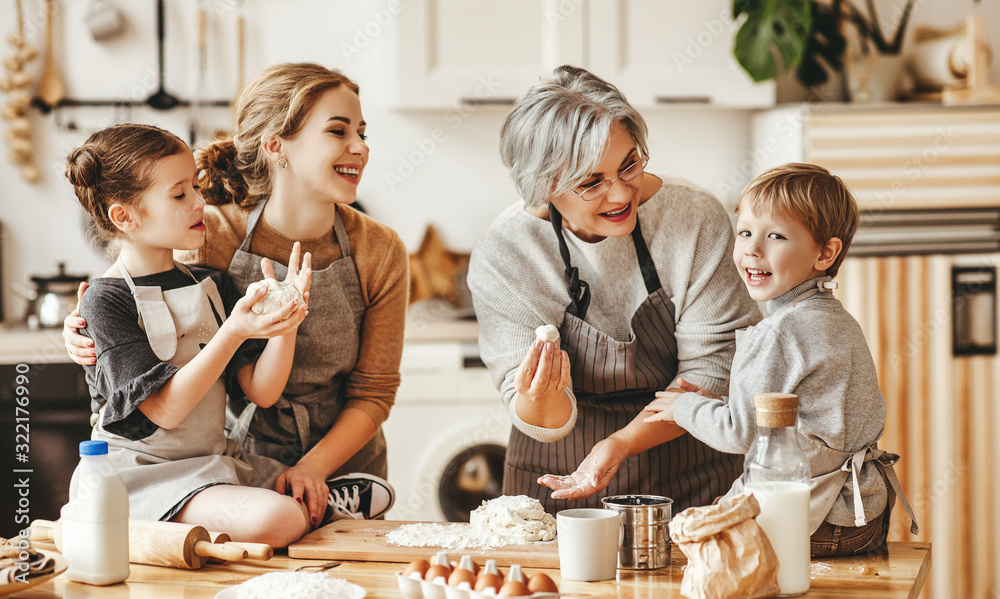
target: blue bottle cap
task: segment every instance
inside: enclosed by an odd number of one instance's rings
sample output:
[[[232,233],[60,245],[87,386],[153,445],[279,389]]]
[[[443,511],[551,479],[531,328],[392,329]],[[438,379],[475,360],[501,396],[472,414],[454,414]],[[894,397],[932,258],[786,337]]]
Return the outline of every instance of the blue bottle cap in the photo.
[[[80,442],[79,449],[79,453],[81,456],[104,455],[108,455],[108,445],[106,441],[100,440],[90,440],[86,441]]]

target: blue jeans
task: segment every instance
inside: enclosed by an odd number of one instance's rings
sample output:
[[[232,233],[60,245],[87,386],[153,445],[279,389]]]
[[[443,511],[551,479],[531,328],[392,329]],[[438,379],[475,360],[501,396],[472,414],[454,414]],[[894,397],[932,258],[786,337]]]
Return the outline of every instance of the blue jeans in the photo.
[[[811,556],[816,557],[846,556],[877,553],[883,549],[888,537],[891,513],[896,497],[895,493],[891,485],[887,483],[887,503],[884,511],[865,525],[858,527],[840,526],[824,521],[811,537]]]

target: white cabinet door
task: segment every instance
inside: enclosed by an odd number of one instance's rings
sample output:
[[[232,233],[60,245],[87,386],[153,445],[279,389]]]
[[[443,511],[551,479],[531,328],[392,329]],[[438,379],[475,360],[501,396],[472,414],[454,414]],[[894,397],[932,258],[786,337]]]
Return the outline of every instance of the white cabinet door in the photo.
[[[585,4],[572,0],[409,0],[401,5],[398,28],[396,105],[402,108],[435,109],[451,107],[461,103],[512,103],[543,75],[561,64],[583,64],[583,25]]]
[[[718,106],[753,108],[774,106],[774,82],[754,83],[738,64],[732,52],[736,28],[731,16],[731,0],[703,0],[695,2],[668,2],[661,0],[589,0],[588,61],[593,72],[618,86],[631,103],[639,107],[676,103],[704,103]]]

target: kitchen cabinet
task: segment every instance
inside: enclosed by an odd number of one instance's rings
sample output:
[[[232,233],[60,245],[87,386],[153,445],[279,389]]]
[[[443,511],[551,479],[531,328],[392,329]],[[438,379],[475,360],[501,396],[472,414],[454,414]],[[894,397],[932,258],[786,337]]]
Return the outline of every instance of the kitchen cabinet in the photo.
[[[652,0],[512,0],[505,2],[486,0],[410,0],[396,7],[396,106],[407,109],[447,109],[463,105],[510,104],[542,76],[563,63],[585,67],[620,87],[633,104],[640,108],[677,103],[693,103],[732,107],[766,107],[774,104],[774,83],[755,84],[738,65],[731,53],[735,31],[729,0],[713,0],[697,3],[668,3]]]

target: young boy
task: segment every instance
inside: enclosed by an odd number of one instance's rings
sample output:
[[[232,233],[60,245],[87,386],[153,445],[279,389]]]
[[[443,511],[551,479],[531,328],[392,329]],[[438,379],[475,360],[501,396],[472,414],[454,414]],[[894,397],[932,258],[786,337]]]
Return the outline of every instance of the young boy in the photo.
[[[856,202],[842,181],[822,167],[808,164],[786,164],[763,173],[750,183],[739,198],[737,231],[733,260],[753,300],[765,303],[770,316],[738,337],[728,398],[719,398],[691,383],[661,392],[645,410],[656,413],[645,421],[672,420],[718,451],[748,453],[756,434],[753,394],[768,392],[793,393],[799,395],[798,424],[799,442],[810,461],[812,475],[810,517],[813,556],[849,555],[874,551],[885,543],[895,494],[899,494],[906,512],[914,519],[891,466],[897,457],[876,448],[884,429],[886,405],[878,384],[874,364],[861,328],[832,293],[835,278],[860,220]],[[741,493],[744,479],[736,480],[728,495]]]

